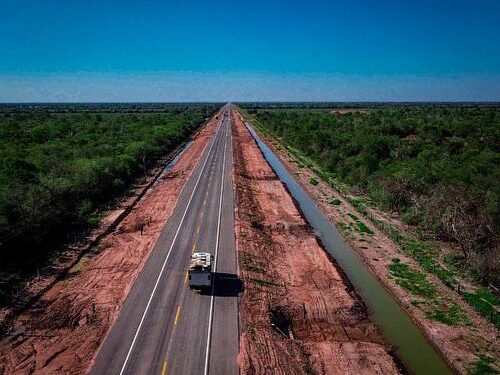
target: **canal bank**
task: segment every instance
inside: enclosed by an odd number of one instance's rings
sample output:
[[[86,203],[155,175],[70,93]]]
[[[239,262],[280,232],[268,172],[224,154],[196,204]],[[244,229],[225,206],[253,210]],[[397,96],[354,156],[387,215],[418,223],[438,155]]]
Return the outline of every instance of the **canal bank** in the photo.
[[[236,196],[235,219],[236,245],[240,267],[238,272],[245,288],[239,303],[240,319],[240,349],[238,358],[241,374],[338,374],[381,375],[405,373],[399,361],[395,360],[393,349],[370,318],[365,306],[347,278],[321,245],[314,230],[307,222],[290,193],[266,160],[245,125],[237,116],[233,116],[233,134],[234,176]]]
[[[411,373],[440,374],[453,373],[448,366],[407,314],[392,297],[386,289],[370,271],[352,248],[347,245],[337,231],[299,184],[286,169],[277,157],[260,138],[252,128],[253,127],[246,125],[267,161],[295,199],[305,217],[316,231],[323,245],[328,252],[341,267],[369,309],[373,320],[380,328],[390,343],[396,347],[396,351],[403,363]]]

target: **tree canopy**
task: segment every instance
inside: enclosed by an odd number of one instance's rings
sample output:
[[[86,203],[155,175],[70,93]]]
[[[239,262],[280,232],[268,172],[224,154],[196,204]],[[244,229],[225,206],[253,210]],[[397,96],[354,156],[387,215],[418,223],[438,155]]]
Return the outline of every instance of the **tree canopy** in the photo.
[[[263,125],[287,144],[294,147],[313,160],[332,176],[368,194],[373,202],[387,209],[398,211],[407,223],[424,227],[438,239],[457,241],[466,259],[473,255],[479,258],[478,267],[486,273],[495,273],[498,280],[498,261],[490,261],[498,256],[498,237],[500,206],[500,108],[493,106],[404,105],[396,106],[387,105],[342,114],[336,111],[305,109],[249,109]]]
[[[126,113],[127,108],[119,107],[122,112],[113,113],[113,107],[80,108],[74,105],[69,108],[65,106],[20,111],[10,108],[0,116],[0,258],[4,264],[8,260],[18,265],[44,257],[54,243],[72,235],[72,230],[86,228],[93,224],[94,213],[113,198],[122,195],[135,177],[144,173],[161,157],[189,138],[190,134],[202,124],[206,117],[214,113],[217,105],[164,106],[147,113],[139,112],[140,105],[133,106],[134,113]],[[60,113],[63,109],[70,113]]]

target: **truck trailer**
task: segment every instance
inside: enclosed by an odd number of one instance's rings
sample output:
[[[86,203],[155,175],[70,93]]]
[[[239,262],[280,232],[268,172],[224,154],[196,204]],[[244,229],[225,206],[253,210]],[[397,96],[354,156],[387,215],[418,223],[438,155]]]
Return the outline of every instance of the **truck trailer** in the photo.
[[[213,257],[210,253],[206,252],[194,252],[191,257],[188,273],[189,287],[192,289],[197,289],[210,288],[212,285],[212,263]]]

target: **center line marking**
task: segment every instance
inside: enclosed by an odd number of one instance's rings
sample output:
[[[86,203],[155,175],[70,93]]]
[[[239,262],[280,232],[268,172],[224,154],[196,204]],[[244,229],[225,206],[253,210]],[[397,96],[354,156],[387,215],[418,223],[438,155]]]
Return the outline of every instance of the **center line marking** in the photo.
[[[167,361],[164,361],[161,374],[164,375],[166,375],[167,371],[167,365],[168,365]]]
[[[225,130],[224,139],[224,144],[223,159],[222,168],[221,183],[219,201],[219,207],[217,227],[216,240],[214,259],[214,274],[217,270],[217,258],[219,245],[220,235],[220,229],[222,209],[224,183],[225,171],[227,144],[229,132],[228,131],[229,127],[227,126]],[[212,290],[210,304],[209,319],[205,357],[204,375],[208,375],[209,371],[210,351],[211,342],[212,326],[213,319],[214,301],[214,295],[215,281],[212,284]]]
[[[181,308],[181,306],[178,306],[174,322],[174,326],[177,325],[179,319]]]

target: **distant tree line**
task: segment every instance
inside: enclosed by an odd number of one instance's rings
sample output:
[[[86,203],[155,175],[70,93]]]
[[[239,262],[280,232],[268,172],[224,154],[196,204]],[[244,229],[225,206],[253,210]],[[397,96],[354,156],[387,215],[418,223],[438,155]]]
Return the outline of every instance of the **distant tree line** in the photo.
[[[206,111],[210,111],[214,106],[220,108],[224,103],[212,103],[208,104],[198,103],[116,103],[10,103],[0,103],[0,115],[6,115],[24,113],[38,114],[45,113],[162,113],[172,113],[172,111],[181,112],[194,106],[203,107]]]
[[[366,193],[377,204],[387,209],[399,212],[406,223],[423,228],[437,239],[456,242],[461,250],[463,259],[474,266],[479,273],[491,282],[499,283],[500,277],[500,255],[498,237],[500,205],[500,106],[407,105],[403,106],[387,106],[371,108],[367,114],[354,113],[334,114],[329,111],[315,111],[302,109],[284,110],[250,109],[261,123],[288,144],[298,149],[319,164],[324,171]]]
[[[0,117],[0,263],[4,266],[21,267],[40,262],[61,240],[70,239],[72,234],[96,224],[96,212],[112,199],[123,195],[134,178],[145,173],[160,158],[183,142],[217,109],[216,105],[164,106],[161,113],[99,113],[84,112],[68,114],[50,113],[39,108],[23,113],[12,112]],[[125,111],[124,106],[119,106],[121,112]]]
[[[344,108],[355,109],[359,108],[392,109],[398,108],[403,110],[410,109],[423,109],[431,107],[435,109],[458,108],[499,108],[500,104],[494,102],[490,103],[484,102],[462,102],[410,102],[241,102],[234,104],[252,111],[260,109],[268,110],[273,109],[297,109],[301,110],[306,109],[327,109],[335,111],[335,109]]]

